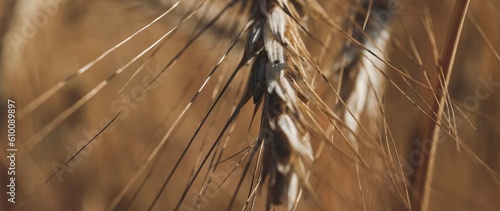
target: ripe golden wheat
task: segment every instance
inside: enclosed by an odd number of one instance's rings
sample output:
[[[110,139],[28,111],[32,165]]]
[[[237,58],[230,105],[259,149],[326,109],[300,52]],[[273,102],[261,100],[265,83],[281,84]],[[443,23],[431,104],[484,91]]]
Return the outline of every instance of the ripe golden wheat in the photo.
[[[493,210],[499,209],[500,179],[500,106],[500,38],[500,2],[492,0],[413,1],[409,0],[89,0],[3,0],[0,12],[1,63],[0,69],[1,127],[7,128],[4,113],[7,99],[15,99],[17,107],[17,141],[16,204],[7,203],[2,192],[1,210]],[[2,175],[9,163],[2,155]],[[2,132],[2,146],[7,146],[6,135]],[[2,187],[8,184],[8,177],[2,177]]]

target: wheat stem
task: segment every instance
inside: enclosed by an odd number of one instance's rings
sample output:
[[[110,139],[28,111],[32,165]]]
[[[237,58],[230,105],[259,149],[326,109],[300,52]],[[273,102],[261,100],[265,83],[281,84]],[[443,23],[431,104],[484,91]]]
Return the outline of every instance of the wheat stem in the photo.
[[[423,135],[421,149],[424,153],[428,148],[430,152],[429,154],[423,153],[423,161],[417,170],[414,182],[415,191],[412,199],[418,203],[412,203],[414,210],[426,211],[429,209],[430,195],[437,149],[437,143],[440,132],[440,127],[439,127],[446,103],[448,86],[460,37],[470,0],[459,0],[455,6],[452,23],[449,28],[447,41],[441,56],[440,72],[435,77],[435,94],[437,98],[433,103],[433,110],[436,111],[438,124],[433,123],[432,121],[428,120]]]

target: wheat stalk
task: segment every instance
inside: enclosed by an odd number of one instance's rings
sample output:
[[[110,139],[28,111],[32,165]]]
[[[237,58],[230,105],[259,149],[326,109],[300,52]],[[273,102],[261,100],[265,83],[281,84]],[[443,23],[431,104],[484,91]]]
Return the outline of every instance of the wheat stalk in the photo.
[[[119,210],[123,209],[228,210],[302,210],[313,209],[336,210],[425,210],[455,206],[465,209],[485,209],[497,206],[490,194],[474,194],[479,191],[499,192],[492,184],[499,181],[495,157],[478,146],[494,149],[494,143],[480,143],[476,146],[462,139],[462,135],[480,135],[484,140],[494,136],[495,114],[482,114],[494,100],[495,76],[482,80],[486,87],[472,87],[470,64],[491,71],[499,66],[494,27],[484,27],[485,20],[500,18],[498,10],[491,0],[480,10],[485,16],[467,8],[468,1],[458,1],[447,38],[443,39],[441,29],[449,25],[446,18],[438,16],[446,2],[435,2],[376,0],[213,0],[103,1],[99,3],[75,0],[62,7],[46,27],[39,27],[37,34],[18,54],[13,54],[4,41],[1,79],[12,91],[0,90],[19,99],[20,136],[20,169],[31,174],[19,174],[20,189],[28,195],[17,204],[18,211],[37,208],[55,210],[72,208]],[[85,37],[99,42],[102,31],[113,34],[106,47],[78,45],[82,63],[64,66],[70,47],[60,35],[68,32],[74,43],[86,43]],[[480,56],[466,55],[457,48],[459,37],[475,40],[474,45],[484,41]],[[464,90],[479,92],[481,108],[471,111],[459,94]],[[417,147],[425,156],[422,164],[408,163],[415,150],[408,151],[417,135],[429,141]],[[450,136],[465,156],[448,152],[448,145],[437,147],[438,131]],[[135,91],[119,110],[111,114],[105,113],[114,99],[130,92]],[[123,17],[126,30],[119,39],[107,17]],[[95,130],[74,148],[73,139],[81,137],[73,130]],[[480,131],[467,133],[458,130],[458,118]],[[470,173],[474,183],[467,189],[452,182],[465,181]],[[17,17],[13,29],[6,29],[18,34],[25,17]],[[470,37],[477,31],[467,27],[467,16],[480,34],[479,41]],[[457,88],[449,77],[453,71],[462,87]],[[159,62],[157,71],[150,75],[148,71],[153,62]],[[481,164],[478,168],[463,161],[469,157]],[[441,169],[436,167],[447,161],[457,162]],[[460,171],[465,170],[461,175],[447,175],[448,171]],[[96,16],[90,31],[86,21]],[[86,15],[79,7],[92,7]],[[133,14],[140,14],[138,19],[125,19]],[[427,99],[421,94],[430,91],[432,97]],[[445,50],[439,55],[439,47],[443,42]],[[417,174],[405,170],[418,167]],[[51,161],[61,164],[52,170]],[[60,174],[66,183],[57,184]],[[93,145],[101,139],[106,140],[99,146]],[[417,123],[420,118],[427,120],[424,124]],[[142,23],[132,28],[134,20]],[[4,59],[18,57],[17,62]],[[425,134],[417,128],[425,126]],[[392,5],[402,3],[402,9]],[[60,189],[73,194],[59,193]]]
[[[425,211],[429,210],[429,204],[431,187],[436,156],[437,144],[439,137],[440,126],[437,125],[442,124],[440,120],[442,116],[448,100],[448,85],[449,85],[459,41],[470,1],[468,0],[461,0],[456,3],[453,16],[453,20],[449,29],[447,41],[441,57],[441,66],[439,66],[439,71],[436,75],[434,88],[436,97],[436,99],[433,103],[433,109],[436,114],[437,123],[431,122],[426,122],[426,127],[423,133],[421,151],[430,150],[429,154],[425,153],[424,161],[417,171],[415,177],[414,185],[416,189],[413,195],[413,210],[418,210]]]

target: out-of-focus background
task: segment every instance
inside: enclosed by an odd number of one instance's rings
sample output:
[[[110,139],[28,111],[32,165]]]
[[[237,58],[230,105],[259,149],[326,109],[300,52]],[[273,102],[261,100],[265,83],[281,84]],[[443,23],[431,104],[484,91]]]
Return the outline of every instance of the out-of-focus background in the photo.
[[[201,30],[219,13],[228,0],[209,1],[186,21],[179,24],[201,1],[185,0],[163,18],[112,52],[81,75],[72,77],[76,72],[171,8],[177,2],[172,0],[0,0],[0,52],[1,164],[2,187],[0,207],[9,211],[17,206],[18,210],[103,210],[110,206],[169,130],[243,27],[247,18],[237,4],[197,38],[141,97],[131,101],[188,43]],[[409,180],[419,164],[419,155],[416,151],[428,110],[421,97],[429,103],[433,98],[430,91],[417,83],[427,84],[423,72],[433,78],[446,37],[455,1],[401,1],[395,3],[396,14],[391,25],[391,38],[388,61],[415,80],[407,82],[397,71],[387,70],[387,77],[391,79],[384,97],[385,119],[390,130],[381,134],[395,141],[389,152],[376,148],[366,149],[361,152],[373,169],[362,168],[358,179],[352,153],[343,141],[334,141],[347,155],[327,148],[312,168],[311,181],[320,206],[310,197],[305,197],[297,209],[362,210],[363,205],[358,186],[362,183],[367,210],[406,210],[404,184],[411,190]],[[438,147],[430,205],[430,210],[497,210],[500,206],[500,181],[497,173],[500,168],[500,2],[493,0],[478,0],[471,3],[460,41],[449,90],[459,138],[467,147],[457,145],[456,140],[444,134]],[[147,173],[141,174],[137,183],[133,184],[116,206],[115,210],[145,210],[154,199],[212,103],[241,57],[244,45],[241,40],[227,56],[171,135],[149,178],[141,183]],[[233,127],[226,134],[217,148],[227,160],[219,165],[212,176],[213,184],[209,187],[201,205],[204,210],[221,210],[226,208],[244,171],[244,151],[257,137],[259,117],[249,129],[254,106],[249,105],[244,107]],[[234,81],[201,130],[160,197],[154,210],[173,210],[188,182],[223,127],[243,90],[248,76],[248,68],[244,68]],[[62,81],[61,89],[23,117],[17,118],[16,202],[14,206],[6,201],[7,168],[6,151],[6,98],[14,99],[19,111]],[[308,29],[324,42],[331,35],[330,50],[323,52],[318,44],[305,39],[314,58],[327,54],[319,63],[325,68],[332,64],[339,52],[334,52],[346,39],[338,32],[332,32],[312,23]],[[345,14],[353,4],[346,0],[324,0],[319,3],[330,13],[333,22],[341,24],[349,17]],[[183,208],[191,210],[197,205],[197,195],[202,189],[202,178],[207,172],[202,172],[183,202]],[[252,164],[232,209],[240,210],[246,202],[254,168]],[[164,43],[147,52],[113,78],[108,77],[132,61],[137,55],[168,33]],[[121,115],[74,159],[70,158],[121,111]],[[264,187],[255,194],[259,197],[254,210],[263,210],[266,191]],[[399,170],[384,171],[387,159],[400,164]],[[318,85],[318,93],[328,102],[333,101],[324,87]],[[74,108],[74,112],[52,128],[47,126]],[[109,81],[91,97],[88,93],[103,84],[105,80]],[[41,141],[36,138],[43,130],[50,131]],[[144,64],[143,71],[133,73]],[[312,143],[316,151],[320,144]],[[389,171],[396,175],[387,177]],[[234,168],[242,158],[242,164]]]

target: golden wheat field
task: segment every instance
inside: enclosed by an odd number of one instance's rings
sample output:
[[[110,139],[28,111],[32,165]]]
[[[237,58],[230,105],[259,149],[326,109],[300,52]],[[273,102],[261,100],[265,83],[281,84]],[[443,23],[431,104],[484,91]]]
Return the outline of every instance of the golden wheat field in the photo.
[[[0,0],[0,182],[0,210],[346,210],[500,210],[500,0],[115,0]]]

